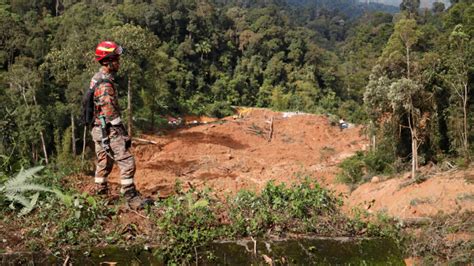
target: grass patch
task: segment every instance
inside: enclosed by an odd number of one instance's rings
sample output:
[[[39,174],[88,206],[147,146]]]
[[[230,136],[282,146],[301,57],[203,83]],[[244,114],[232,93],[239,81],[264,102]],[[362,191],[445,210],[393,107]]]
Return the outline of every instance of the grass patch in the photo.
[[[212,241],[222,239],[239,239],[245,237],[253,237],[266,238],[272,236],[278,236],[283,237],[287,234],[307,234],[330,237],[343,236],[363,236],[392,237],[397,234],[393,223],[378,219],[367,219],[367,216],[360,215],[353,219],[348,218],[339,211],[342,204],[342,199],[307,178],[298,183],[290,186],[269,182],[259,194],[245,190],[241,191],[234,197],[230,197],[223,201],[214,198],[209,191],[199,191],[191,190],[183,193],[179,188],[177,194],[157,204],[153,212],[158,214],[155,219],[160,232],[157,241],[162,244],[162,248],[155,253],[167,263],[188,263],[194,260],[196,248],[208,245]]]

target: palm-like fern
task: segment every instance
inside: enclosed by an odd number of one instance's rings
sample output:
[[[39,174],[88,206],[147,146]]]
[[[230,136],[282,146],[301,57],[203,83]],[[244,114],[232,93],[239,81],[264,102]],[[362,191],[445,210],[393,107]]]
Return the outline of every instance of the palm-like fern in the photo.
[[[33,210],[37,202],[39,196],[39,192],[52,192],[57,193],[57,191],[51,189],[45,186],[38,184],[32,183],[32,177],[44,168],[42,165],[37,167],[31,168],[26,170],[22,169],[17,175],[16,177],[10,179],[2,185],[0,185],[0,203],[5,200],[11,202],[10,207],[14,209],[14,203],[20,203],[23,207],[18,215],[25,215]],[[31,191],[36,191],[36,193],[29,197],[24,193]]]

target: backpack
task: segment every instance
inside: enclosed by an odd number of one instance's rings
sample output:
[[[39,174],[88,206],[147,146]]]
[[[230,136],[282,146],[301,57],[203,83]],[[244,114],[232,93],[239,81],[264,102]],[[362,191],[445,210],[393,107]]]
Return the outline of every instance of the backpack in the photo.
[[[95,91],[98,86],[103,83],[111,83],[111,81],[107,79],[99,79],[94,85],[94,86],[88,88],[84,94],[82,101],[82,121],[84,125],[89,126],[93,123],[95,119],[94,114],[95,111],[94,96]]]

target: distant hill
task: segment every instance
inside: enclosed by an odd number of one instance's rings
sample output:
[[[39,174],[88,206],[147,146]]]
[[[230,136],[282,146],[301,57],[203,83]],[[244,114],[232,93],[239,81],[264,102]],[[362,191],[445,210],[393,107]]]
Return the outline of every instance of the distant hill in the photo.
[[[338,10],[343,13],[350,18],[354,18],[358,17],[367,11],[381,11],[391,13],[395,13],[399,11],[398,6],[388,5],[381,3],[377,3],[374,1],[372,1],[366,5],[359,0],[285,0],[286,3],[291,6],[295,6],[311,8],[325,8],[331,10]]]
[[[378,3],[387,5],[396,6],[398,7],[402,1],[403,0],[359,0],[359,2],[366,3]],[[447,8],[450,4],[449,0],[421,0],[421,7],[424,8],[430,8],[432,7],[434,2],[443,2]]]

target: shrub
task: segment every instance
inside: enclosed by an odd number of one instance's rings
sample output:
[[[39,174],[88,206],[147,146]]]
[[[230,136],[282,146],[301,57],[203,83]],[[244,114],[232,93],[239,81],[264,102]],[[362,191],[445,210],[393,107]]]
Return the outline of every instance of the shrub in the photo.
[[[337,177],[340,182],[350,184],[355,184],[363,182],[365,176],[369,176],[379,174],[391,174],[395,172],[395,168],[392,164],[396,161],[395,160],[394,156],[389,153],[382,150],[378,150],[376,151],[372,151],[365,153],[359,151],[355,155],[348,158],[343,161],[339,166],[342,170]]]
[[[205,111],[206,115],[211,116],[209,117],[223,118],[223,117],[232,115],[234,112],[230,104],[226,102],[222,101],[217,101],[215,102],[207,105]]]
[[[179,194],[168,198],[162,202],[158,202],[158,207],[162,212],[161,216],[158,218],[157,223],[163,233],[161,237],[161,241],[166,244],[155,254],[168,263],[174,263],[178,262],[189,261],[194,258],[194,249],[207,244],[219,236],[222,228],[216,215],[215,204],[211,204],[212,200],[206,192],[196,193],[192,190],[184,194],[180,192]]]
[[[365,169],[364,154],[361,152],[357,152],[356,154],[348,158],[341,162],[339,166],[342,170],[337,176],[337,180],[343,183],[351,184],[355,184],[360,183],[365,173]]]
[[[276,185],[272,182],[269,182],[260,195],[247,191],[242,191],[233,199],[229,202],[230,208],[230,218],[233,228],[234,235],[239,236],[258,236],[262,235],[270,230],[277,233],[285,231],[297,232],[305,230],[312,226],[307,224],[316,216],[333,214],[341,204],[341,201],[335,197],[332,193],[306,178],[302,183],[293,185],[287,188],[285,184]]]
[[[391,165],[395,162],[395,157],[391,153],[378,149],[380,150],[372,151],[366,153],[363,159],[364,163],[369,174],[391,174],[395,172],[394,167]]]

